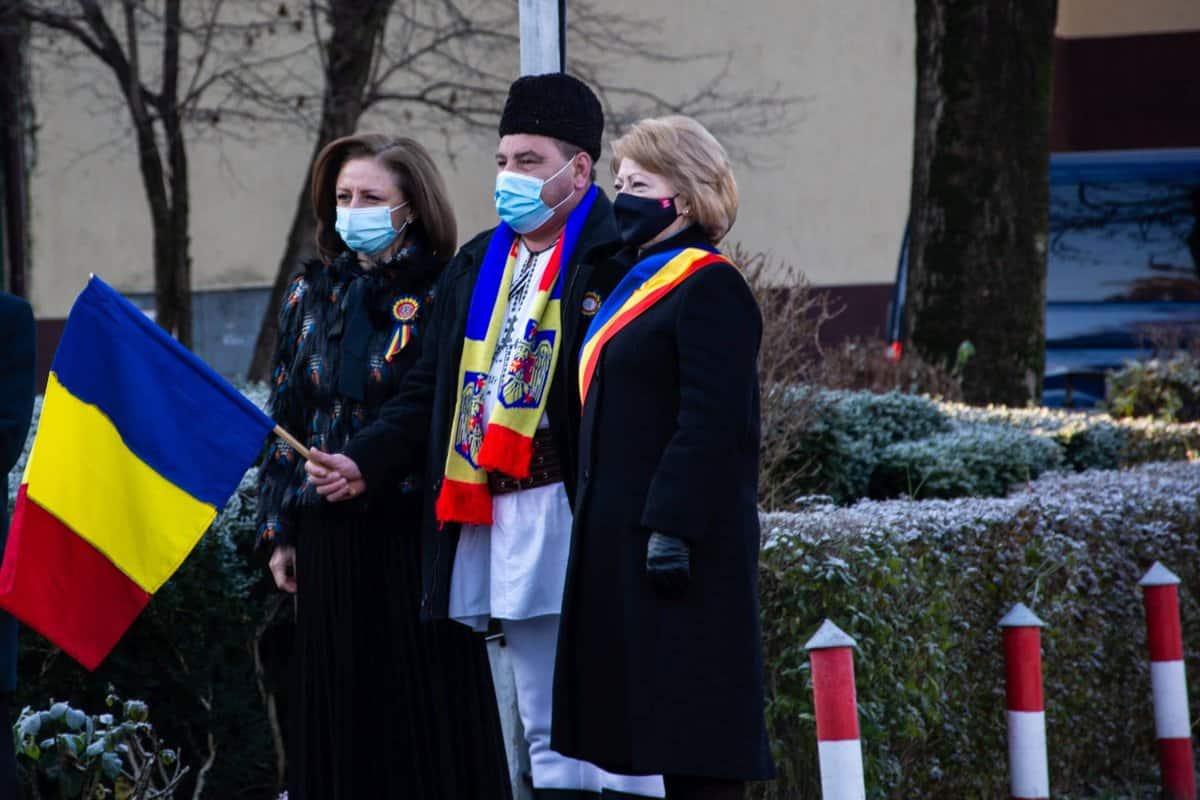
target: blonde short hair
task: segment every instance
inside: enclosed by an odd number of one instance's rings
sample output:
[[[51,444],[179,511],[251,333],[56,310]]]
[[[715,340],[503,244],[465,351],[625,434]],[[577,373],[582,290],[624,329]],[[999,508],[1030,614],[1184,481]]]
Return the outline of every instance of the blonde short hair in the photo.
[[[640,120],[613,143],[612,171],[615,175],[622,160],[629,158],[650,171],[667,179],[675,186],[691,215],[715,244],[728,233],[736,218],[738,203],[737,187],[728,157],[723,147],[707,129],[694,119],[684,116],[666,116]]]

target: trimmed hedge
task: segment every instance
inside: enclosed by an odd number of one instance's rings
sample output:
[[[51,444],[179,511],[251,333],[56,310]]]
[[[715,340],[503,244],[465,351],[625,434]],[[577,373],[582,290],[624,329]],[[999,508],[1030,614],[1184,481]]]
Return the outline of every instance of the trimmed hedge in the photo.
[[[844,505],[865,497],[884,499],[892,497],[941,498],[968,496],[1003,496],[1013,485],[1029,481],[1048,471],[1109,469],[1151,461],[1183,459],[1200,450],[1200,423],[1177,424],[1147,419],[1118,420],[1101,413],[1066,412],[1041,409],[980,408],[904,394],[794,389],[786,396],[814,420],[789,459],[797,476],[792,487],[792,499],[805,495],[825,495]]]
[[[1136,581],[1158,559],[1183,578],[1180,592],[1191,696],[1200,697],[1200,464],[1149,464],[1129,470],[1047,475],[1004,499],[864,501],[846,509],[827,504],[806,512],[765,514],[760,584],[772,741],[779,771],[777,782],[756,787],[757,798],[820,797],[810,675],[804,644],[826,616],[857,639],[856,671],[868,795],[874,798],[1007,798],[1003,659],[997,622],[1016,601],[1025,602],[1047,623],[1043,643],[1051,783],[1055,797],[1143,797],[1142,788],[1158,782],[1141,597]]]
[[[1062,470],[1064,453],[1054,441],[1014,428],[997,425],[973,426],[959,426],[955,430],[922,439],[895,443],[883,450],[872,474],[870,490],[871,497],[895,497],[905,495],[912,497],[948,498],[968,496],[1002,496],[1014,485],[1048,471]]]
[[[986,424],[997,423],[1015,427],[1035,435],[1049,437],[1064,449],[1068,463],[1076,470],[1095,468],[1105,469],[1151,462],[1180,460],[1194,457],[1200,450],[1200,423],[1176,423],[1147,417],[1118,419],[1101,412],[1062,411],[1042,408],[1016,409],[999,406],[975,407],[950,403],[941,405],[953,420],[966,424]]]

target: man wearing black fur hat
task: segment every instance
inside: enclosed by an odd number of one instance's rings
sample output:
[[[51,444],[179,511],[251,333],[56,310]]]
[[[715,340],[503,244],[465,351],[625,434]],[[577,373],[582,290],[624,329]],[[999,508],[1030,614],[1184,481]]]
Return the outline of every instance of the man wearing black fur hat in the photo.
[[[434,310],[418,364],[410,370],[399,393],[383,407],[378,421],[351,440],[344,454],[315,453],[307,469],[320,494],[334,502],[368,491],[385,491],[426,457],[426,523],[424,527],[422,616],[433,619],[450,617],[483,631],[492,618],[502,625],[513,666],[520,712],[529,749],[535,797],[544,800],[663,796],[659,776],[611,776],[590,764],[563,757],[550,749],[551,698],[559,619],[569,546],[579,418],[578,350],[587,326],[609,289],[591,274],[582,255],[618,240],[609,201],[594,184],[594,165],[600,156],[604,114],[594,93],[583,82],[562,73],[523,77],[512,84],[499,127],[495,199],[500,225],[465,244],[440,278]]]

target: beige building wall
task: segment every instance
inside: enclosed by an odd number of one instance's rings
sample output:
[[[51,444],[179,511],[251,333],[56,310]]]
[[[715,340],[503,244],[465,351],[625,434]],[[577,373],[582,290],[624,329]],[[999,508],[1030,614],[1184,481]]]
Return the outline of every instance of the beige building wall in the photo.
[[[704,0],[605,0],[605,8],[663,20],[659,37],[668,52],[731,52],[731,87],[751,93],[779,83],[782,94],[801,97],[791,128],[770,138],[750,134],[730,143],[734,152],[753,154],[753,163],[736,163],[743,208],[730,238],[800,268],[818,285],[890,283],[909,201],[913,84],[913,0],[747,0],[737,6]],[[152,291],[150,226],[134,150],[121,109],[104,104],[111,75],[95,66],[87,76],[65,68],[54,57],[38,55],[34,67],[39,130],[31,181],[33,233],[31,296],[40,318],[62,317],[92,270],[126,293]],[[271,283],[312,143],[296,130],[247,141],[190,137],[193,281],[194,289],[262,286]],[[422,135],[447,172],[463,239],[492,224],[493,136]],[[689,92],[710,72],[711,64],[651,68],[623,75],[617,61],[604,67],[611,77],[668,96]],[[609,188],[606,158],[599,171],[603,187]],[[380,126],[379,119],[366,119],[364,128]]]
[[[1200,3],[1195,0],[1059,0],[1057,35],[1064,38],[1138,35],[1200,30]]]

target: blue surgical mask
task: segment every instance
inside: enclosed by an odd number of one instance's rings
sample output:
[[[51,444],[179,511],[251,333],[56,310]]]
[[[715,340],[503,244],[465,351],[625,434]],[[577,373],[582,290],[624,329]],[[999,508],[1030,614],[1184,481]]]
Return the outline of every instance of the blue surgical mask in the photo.
[[[336,210],[336,231],[353,251],[368,255],[373,255],[389,247],[407,226],[407,220],[399,230],[392,228],[391,213],[408,204],[407,201],[395,207],[376,206],[352,208],[339,206]]]
[[[497,174],[495,193],[495,201],[498,217],[519,234],[526,234],[536,230],[546,223],[553,215],[555,210],[564,204],[574,193],[574,189],[561,201],[553,207],[548,206],[540,197],[545,185],[563,173],[573,163],[569,161],[554,174],[545,180],[509,171],[502,171]]]

